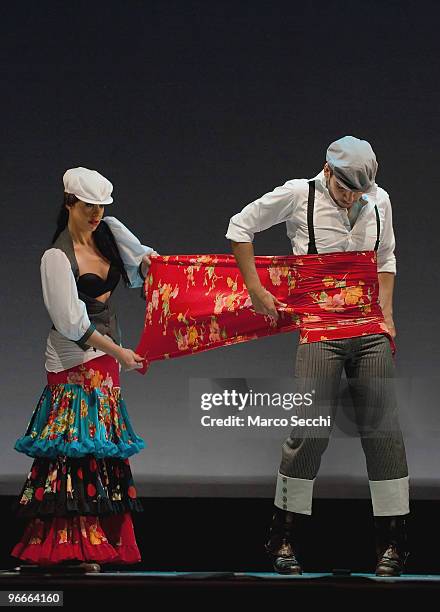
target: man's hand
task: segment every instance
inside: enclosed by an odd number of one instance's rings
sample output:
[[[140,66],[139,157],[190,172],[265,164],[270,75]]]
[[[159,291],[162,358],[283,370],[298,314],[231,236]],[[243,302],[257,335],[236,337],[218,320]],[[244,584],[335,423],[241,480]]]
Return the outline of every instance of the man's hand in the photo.
[[[258,289],[254,290],[249,290],[250,297],[255,310],[259,314],[268,315],[277,320],[279,316],[277,311],[276,306],[286,307],[288,305],[281,302],[262,286]]]
[[[379,302],[384,318],[385,323],[389,330],[391,336],[394,340],[396,332],[393,320],[393,314],[392,303],[394,284],[395,277],[394,273],[386,272],[378,272],[379,290]]]
[[[384,312],[384,320],[392,338],[393,339],[395,338],[397,334],[394,323],[392,314],[385,314]]]

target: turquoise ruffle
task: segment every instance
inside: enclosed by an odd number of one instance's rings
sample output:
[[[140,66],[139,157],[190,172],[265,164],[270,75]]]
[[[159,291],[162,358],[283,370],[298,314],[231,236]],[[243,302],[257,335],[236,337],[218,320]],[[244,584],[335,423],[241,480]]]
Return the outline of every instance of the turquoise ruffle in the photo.
[[[14,445],[14,449],[31,457],[45,457],[54,458],[60,455],[71,457],[81,457],[91,454],[98,458],[112,457],[125,459],[146,447],[144,440],[136,435],[129,418],[125,403],[120,393],[120,388],[112,389],[108,387],[95,388],[88,392],[79,384],[66,384],[46,386],[31,419],[25,435],[18,439]]]

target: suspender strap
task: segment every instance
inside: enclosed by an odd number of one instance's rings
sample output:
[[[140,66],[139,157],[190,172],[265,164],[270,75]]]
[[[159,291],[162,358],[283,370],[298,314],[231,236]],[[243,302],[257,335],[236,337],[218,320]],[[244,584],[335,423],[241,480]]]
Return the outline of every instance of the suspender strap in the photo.
[[[308,207],[307,210],[308,236],[309,234],[308,254],[318,254],[316,246],[314,228],[314,212],[315,190],[315,181],[309,181]]]
[[[377,251],[378,249],[379,244],[380,240],[379,241],[380,233],[380,219],[377,206],[375,203],[376,224],[377,230],[377,235],[376,242],[374,247],[374,251]]]

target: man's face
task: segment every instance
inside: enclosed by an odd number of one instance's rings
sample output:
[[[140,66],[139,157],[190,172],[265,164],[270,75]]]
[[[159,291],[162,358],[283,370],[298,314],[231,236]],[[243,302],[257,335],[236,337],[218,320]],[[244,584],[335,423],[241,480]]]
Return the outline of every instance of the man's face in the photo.
[[[343,187],[337,180],[335,176],[331,171],[329,166],[325,163],[324,172],[327,182],[327,187],[332,198],[341,208],[349,209],[353,204],[356,201],[362,196],[364,192],[358,191],[351,191]]]

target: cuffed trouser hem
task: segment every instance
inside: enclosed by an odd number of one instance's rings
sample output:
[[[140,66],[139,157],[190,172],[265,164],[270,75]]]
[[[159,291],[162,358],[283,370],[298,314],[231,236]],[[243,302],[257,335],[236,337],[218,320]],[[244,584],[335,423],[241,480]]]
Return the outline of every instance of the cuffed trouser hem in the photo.
[[[294,478],[278,473],[274,505],[281,509],[301,514],[312,515],[312,507],[313,487],[315,479],[311,480],[298,478]]]
[[[401,478],[389,480],[369,481],[374,516],[389,516],[409,514],[409,476]]]

